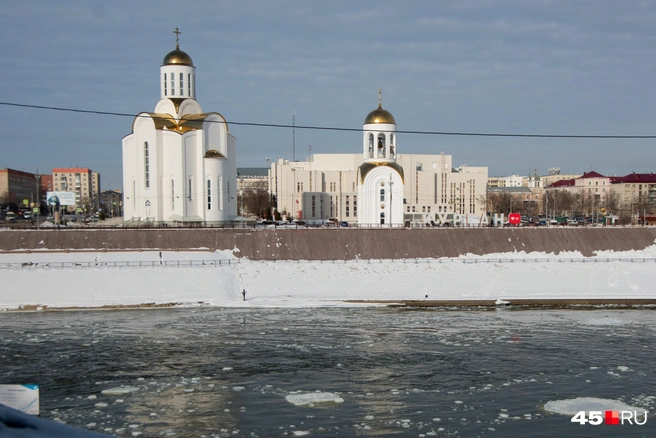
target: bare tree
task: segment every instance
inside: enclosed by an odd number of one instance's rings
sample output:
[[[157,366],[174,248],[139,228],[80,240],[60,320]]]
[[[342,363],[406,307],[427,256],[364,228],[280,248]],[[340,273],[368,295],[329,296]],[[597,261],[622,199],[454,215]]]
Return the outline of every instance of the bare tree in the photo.
[[[244,210],[251,214],[263,217],[270,215],[270,197],[267,192],[260,190],[243,191],[243,200]]]

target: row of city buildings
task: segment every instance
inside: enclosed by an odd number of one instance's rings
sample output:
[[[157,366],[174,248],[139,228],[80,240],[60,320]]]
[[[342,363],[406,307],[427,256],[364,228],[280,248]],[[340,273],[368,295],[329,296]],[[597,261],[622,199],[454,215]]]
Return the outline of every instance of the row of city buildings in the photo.
[[[65,210],[70,213],[94,214],[101,211],[108,215],[120,215],[122,206],[122,192],[115,190],[101,191],[100,174],[88,168],[74,167],[70,168],[53,168],[51,174],[32,173],[8,168],[0,169],[0,203],[5,210],[18,208],[32,211],[34,209],[40,210],[47,205],[47,192],[68,192],[73,202],[65,206]]]

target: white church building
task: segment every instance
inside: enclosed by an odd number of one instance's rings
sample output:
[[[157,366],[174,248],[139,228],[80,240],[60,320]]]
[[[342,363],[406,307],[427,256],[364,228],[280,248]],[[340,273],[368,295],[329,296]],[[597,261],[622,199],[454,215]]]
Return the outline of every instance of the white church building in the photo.
[[[357,220],[358,224],[371,225],[375,224],[386,225],[398,225],[404,223],[403,212],[403,195],[404,173],[403,169],[396,161],[397,153],[395,140],[396,128],[396,122],[392,114],[382,108],[379,89],[379,99],[378,108],[368,114],[363,125],[363,163],[358,167],[357,176],[357,182],[359,206]]]
[[[124,216],[126,223],[142,224],[189,223],[222,224],[237,219],[236,138],[228,132],[228,126],[223,116],[216,112],[204,112],[196,98],[196,80],[195,69],[191,57],[179,48],[178,31],[176,27],[176,48],[165,56],[160,71],[160,98],[153,112],[142,112],[135,117],[131,133],[124,137],[122,143],[123,164]]]

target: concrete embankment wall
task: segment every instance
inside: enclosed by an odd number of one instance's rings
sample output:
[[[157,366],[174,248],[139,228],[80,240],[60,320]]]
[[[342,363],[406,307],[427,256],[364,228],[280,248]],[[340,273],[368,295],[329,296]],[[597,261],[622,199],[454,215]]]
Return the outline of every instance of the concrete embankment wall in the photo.
[[[483,254],[519,251],[557,253],[564,251],[577,251],[586,256],[593,256],[595,251],[610,250],[619,251],[642,250],[656,242],[656,228],[601,228],[548,228],[418,229],[366,230],[342,228],[334,229],[257,229],[164,229],[142,230],[119,229],[103,230],[0,230],[0,251],[55,249],[137,250],[142,249],[183,250],[205,248],[212,250],[234,250],[235,256],[258,260],[287,259],[291,260],[384,259],[456,257],[462,254]]]

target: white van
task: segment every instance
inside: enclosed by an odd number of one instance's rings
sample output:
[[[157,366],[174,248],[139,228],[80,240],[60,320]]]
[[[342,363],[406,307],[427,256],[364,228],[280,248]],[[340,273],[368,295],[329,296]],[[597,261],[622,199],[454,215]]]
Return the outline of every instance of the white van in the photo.
[[[13,212],[10,211],[6,213],[5,220],[9,222],[10,221],[16,221],[16,214]]]

